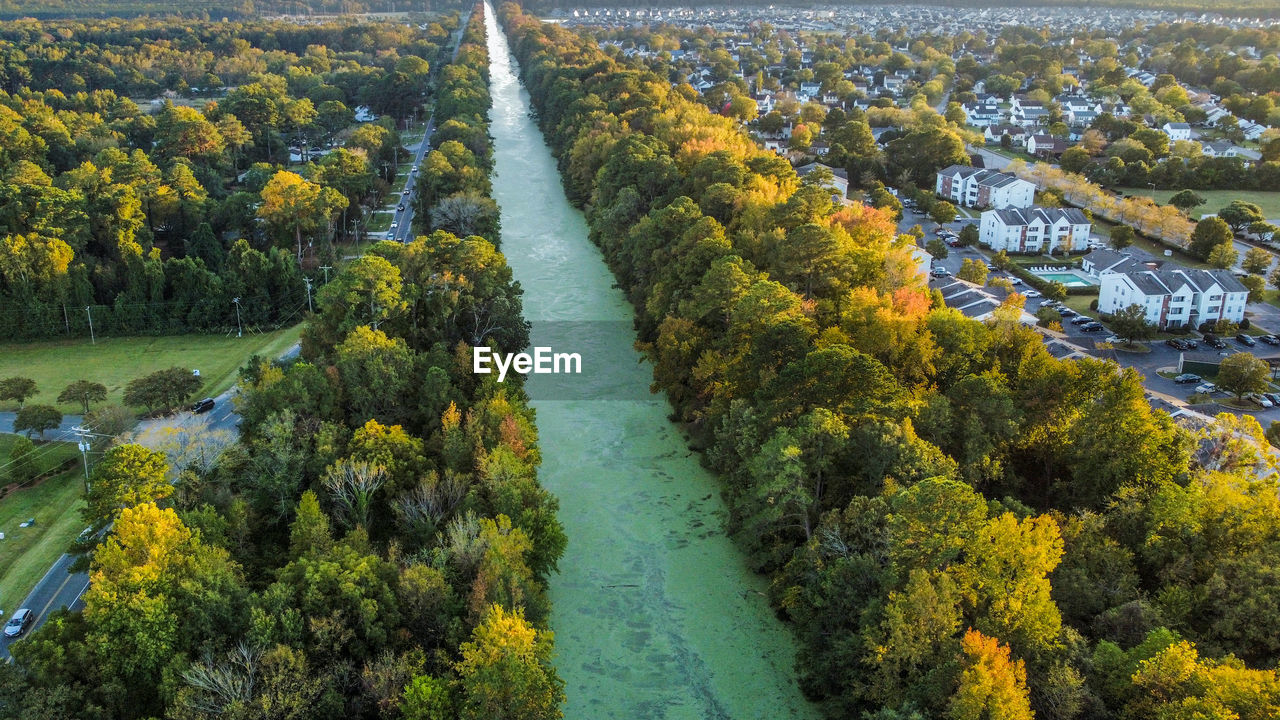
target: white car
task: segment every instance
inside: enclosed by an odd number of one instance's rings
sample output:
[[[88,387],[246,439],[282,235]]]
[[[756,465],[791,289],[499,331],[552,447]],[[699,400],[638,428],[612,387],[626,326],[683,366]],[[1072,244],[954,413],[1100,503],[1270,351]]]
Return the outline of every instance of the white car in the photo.
[[[1246,396],[1246,398],[1256,403],[1265,409],[1273,407],[1275,405],[1267,398],[1259,393],[1253,393]]]
[[[1031,298],[1036,298],[1041,297],[1041,293],[1033,289],[1028,289],[1023,292],[1024,297]]]
[[[1023,282],[1020,278],[1016,277],[1011,277],[1010,280],[1011,285],[1015,285],[1015,286],[1023,284]]]
[[[411,172],[413,173],[417,173],[419,168],[416,165],[411,168]]]
[[[1195,392],[1209,394],[1213,393],[1217,391],[1217,386],[1213,383],[1208,383],[1208,382],[1200,385],[1195,388]]]
[[[397,229],[398,227],[398,222],[392,222],[389,229],[393,231]]]
[[[938,278],[947,277],[951,275],[950,271],[943,267],[936,267],[931,270],[931,276]]]

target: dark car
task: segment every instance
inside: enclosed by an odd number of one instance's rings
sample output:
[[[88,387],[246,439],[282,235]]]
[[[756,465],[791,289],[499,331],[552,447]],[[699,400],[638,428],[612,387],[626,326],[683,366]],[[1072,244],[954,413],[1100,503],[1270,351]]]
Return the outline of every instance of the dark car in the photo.
[[[193,414],[198,414],[206,412],[212,409],[215,405],[215,401],[211,398],[205,398],[193,405],[191,410]]]
[[[1074,318],[1069,322],[1074,325],[1083,325],[1095,322],[1092,318],[1087,316],[1081,315]]]
[[[1105,329],[1103,325],[1097,322],[1093,322],[1082,326],[1080,329],[1083,332],[1097,332],[1101,331]]]
[[[1249,335],[1241,333],[1236,336],[1235,339],[1242,344],[1249,347],[1254,347],[1257,343],[1253,337]]]
[[[1080,314],[1069,308],[1063,308],[1058,311],[1060,315],[1065,318],[1075,317]]]
[[[1174,382],[1181,384],[1198,383],[1203,379],[1198,375],[1191,373],[1184,373],[1173,378]]]
[[[1261,394],[1274,404],[1272,405],[1280,406],[1280,393],[1275,393],[1270,392],[1266,393]]]
[[[23,608],[16,611],[4,627],[4,637],[13,638],[20,636],[27,628],[33,620],[34,614],[30,609]]]
[[[1195,340],[1191,339],[1183,339],[1182,342],[1186,345],[1187,349],[1193,350],[1198,348],[1198,344]]]
[[[1268,335],[1259,336],[1258,340],[1273,346],[1280,345],[1280,339],[1273,335],[1268,334]]]
[[[1164,343],[1168,346],[1177,350],[1184,351],[1189,349],[1184,341],[1176,338],[1169,339]]]
[[[1226,348],[1227,346],[1225,342],[1213,335],[1204,335],[1204,342],[1211,347],[1221,350]]]

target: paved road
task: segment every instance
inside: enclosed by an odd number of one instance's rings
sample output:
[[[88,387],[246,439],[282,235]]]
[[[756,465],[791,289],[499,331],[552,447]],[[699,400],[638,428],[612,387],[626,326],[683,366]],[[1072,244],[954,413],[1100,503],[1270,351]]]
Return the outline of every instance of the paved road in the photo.
[[[26,635],[41,626],[51,613],[63,607],[79,610],[83,608],[81,597],[89,585],[89,575],[83,572],[69,573],[70,567],[78,557],[63,553],[20,606],[35,610],[36,617]],[[167,429],[192,429],[202,426],[212,429],[238,434],[239,417],[236,413],[233,400],[236,391],[234,387],[215,398],[215,409],[197,416],[185,411],[161,418],[141,421],[134,430],[139,442],[150,445],[149,440],[158,440],[161,432]],[[0,661],[7,661],[10,657],[8,648],[11,641],[0,636]],[[0,413],[0,428],[12,428],[12,413]],[[300,351],[300,345],[296,344],[281,354],[280,359],[294,358]],[[17,608],[0,609],[5,621]],[[68,416],[63,424],[79,422],[79,416]],[[50,430],[50,440],[55,433]]]
[[[996,153],[981,147],[969,145],[967,148],[970,153],[975,155],[979,155],[983,157],[986,168],[993,169],[1002,170],[1010,164],[1011,160],[1007,157]]]
[[[45,621],[51,613],[65,606],[78,611],[83,608],[82,596],[89,586],[89,576],[85,573],[68,574],[70,567],[76,560],[75,556],[64,554],[59,558],[24,601],[21,606],[35,611],[36,618],[25,635],[29,635]],[[19,642],[21,638],[12,639],[0,637],[0,660],[8,661],[10,657],[9,647],[12,642]],[[5,621],[18,608],[4,609]]]
[[[42,439],[48,441],[76,441],[76,436],[71,432],[71,428],[80,424],[83,419],[81,415],[64,415],[62,422],[58,429],[46,431]],[[0,412],[0,433],[13,433],[16,416],[16,412]]]
[[[408,243],[413,237],[412,225],[414,218],[414,207],[411,201],[417,178],[417,173],[411,170],[404,189],[398,198],[391,198],[397,207],[396,213],[393,217],[394,228],[385,235],[385,239]],[[434,128],[434,114],[427,122],[423,137],[415,153],[413,161],[413,168],[420,167],[430,146],[430,141]],[[460,48],[461,32],[459,34],[451,56],[450,64],[455,60]],[[403,204],[403,210],[397,209]]]

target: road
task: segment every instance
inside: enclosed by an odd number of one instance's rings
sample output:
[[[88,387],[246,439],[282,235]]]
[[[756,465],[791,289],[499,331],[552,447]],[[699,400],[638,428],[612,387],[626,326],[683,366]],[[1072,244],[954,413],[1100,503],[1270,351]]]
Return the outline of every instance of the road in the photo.
[[[82,609],[81,597],[89,585],[89,576],[86,572],[68,573],[77,556],[63,553],[23,602],[21,606],[35,611],[35,619],[26,635],[39,628],[53,611],[66,607],[76,610]],[[214,430],[238,434],[239,416],[235,413],[234,396],[237,388],[233,387],[215,398],[215,406],[211,411],[197,416],[186,410],[164,417],[140,421],[133,431],[135,440],[145,445],[153,445],[162,439],[166,430],[177,429],[191,430],[202,426]],[[0,637],[0,661],[8,661],[10,639]],[[12,413],[0,413],[0,428],[12,428]],[[281,354],[280,359],[288,359],[298,356],[300,345],[296,344]],[[80,422],[79,416],[67,416],[64,420],[64,427]],[[0,610],[5,620],[17,608]],[[54,439],[54,431],[49,431],[49,439]]]
[[[385,235],[385,239],[409,243],[413,236],[414,205],[411,201],[417,178],[416,169],[421,166],[430,145],[430,141],[434,128],[434,113],[426,124],[423,137],[415,152],[412,168],[403,190],[398,198],[391,198],[397,207],[393,220],[393,228]],[[450,65],[455,61],[460,48],[461,33],[459,33],[451,56]]]
[[[984,160],[985,167],[991,169],[1002,170],[1008,166],[1011,162],[1010,158],[981,147],[968,145],[966,146],[970,154],[981,156]]]
[[[82,423],[83,419],[81,415],[64,415],[61,424],[58,429],[45,432],[42,439],[46,441],[76,441],[76,435],[71,432],[72,428]],[[16,416],[16,412],[0,412],[0,433],[13,433]]]

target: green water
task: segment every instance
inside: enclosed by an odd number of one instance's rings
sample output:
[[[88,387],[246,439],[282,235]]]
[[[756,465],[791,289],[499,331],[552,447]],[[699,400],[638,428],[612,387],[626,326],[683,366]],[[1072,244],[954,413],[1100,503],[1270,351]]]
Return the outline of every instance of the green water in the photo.
[[[582,354],[583,376],[530,376],[528,387],[536,408],[543,458],[541,481],[558,496],[570,545],[550,585],[559,672],[566,682],[566,719],[600,719],[817,718],[818,712],[798,693],[793,668],[795,647],[788,630],[773,616],[764,598],[765,580],[749,572],[738,549],[723,535],[724,508],[715,483],[669,421],[666,401],[647,392],[651,371],[633,348],[632,314],[596,247],[590,243],[584,218],[565,199],[552,158],[528,112],[528,99],[513,72],[508,46],[487,8],[496,164],[493,193],[502,210],[503,251],[524,291],[524,310],[533,325],[534,344]]]

